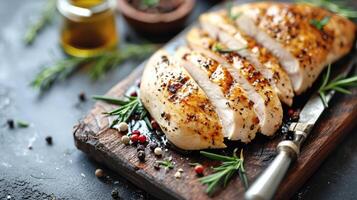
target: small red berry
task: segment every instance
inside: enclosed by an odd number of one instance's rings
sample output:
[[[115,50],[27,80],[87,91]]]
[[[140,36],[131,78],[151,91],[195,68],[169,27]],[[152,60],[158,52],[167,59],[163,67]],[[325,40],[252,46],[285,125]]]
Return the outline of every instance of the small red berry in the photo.
[[[151,125],[153,129],[158,130],[159,129],[159,125],[158,124],[155,120],[151,120]]]
[[[136,93],[135,91],[131,93],[130,96],[135,97],[137,97],[137,91]]]
[[[138,141],[139,135],[138,134],[134,134],[130,136],[130,140],[134,143]]]
[[[289,109],[288,112],[288,116],[290,117],[294,114],[294,110],[293,109]]]
[[[195,171],[198,175],[202,175],[204,171],[204,169],[202,165],[196,165],[194,169],[195,169]]]
[[[144,135],[139,135],[138,137],[138,141],[143,144],[144,143],[146,142],[146,136]]]
[[[135,134],[140,135],[142,133],[138,130],[134,130],[133,129],[132,134]]]

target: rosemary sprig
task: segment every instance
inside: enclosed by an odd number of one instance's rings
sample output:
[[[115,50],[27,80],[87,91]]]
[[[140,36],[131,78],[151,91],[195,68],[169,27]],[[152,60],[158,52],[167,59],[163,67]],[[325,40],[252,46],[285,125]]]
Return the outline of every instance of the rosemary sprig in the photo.
[[[237,52],[245,49],[248,47],[244,47],[236,49],[232,49],[221,47],[223,46],[219,43],[215,43],[213,47],[212,48],[213,51],[221,53],[226,53]]]
[[[347,7],[344,5],[343,1],[338,2],[331,0],[297,0],[297,2],[305,3],[324,8],[340,15],[349,18],[357,18],[357,11]]]
[[[210,195],[214,194],[213,193],[217,188],[219,186],[223,184],[223,187],[225,187],[233,175],[238,171],[239,176],[245,187],[246,188],[248,188],[248,179],[247,179],[244,167],[244,163],[243,150],[241,150],[239,158],[238,156],[237,158],[236,153],[237,149],[235,149],[232,157],[224,156],[218,154],[210,153],[211,152],[200,151],[201,154],[206,157],[215,160],[222,161],[221,165],[213,168],[214,172],[213,174],[200,178],[201,183],[207,185],[206,193]]]
[[[28,122],[20,120],[17,120],[16,125],[17,123],[17,126],[21,128],[25,128],[29,127],[30,124]]]
[[[53,65],[39,72],[31,83],[33,87],[38,89],[42,92],[48,89],[56,82],[67,78],[75,72],[76,70],[85,65],[89,65],[90,67],[89,74],[92,79],[95,80],[104,76],[106,72],[116,67],[121,63],[129,59],[135,58],[136,59],[141,59],[153,52],[156,48],[156,46],[152,44],[147,44],[141,45],[131,44],[123,47],[119,50],[105,52],[96,56],[86,58],[82,58],[72,57],[63,59],[58,61]]]
[[[328,92],[333,90],[344,94],[351,94],[351,92],[347,89],[345,88],[350,86],[353,87],[357,87],[357,77],[356,75],[352,77],[346,78],[342,76],[339,76],[334,79],[330,81],[329,82],[331,71],[331,65],[329,65],[326,72],[323,76],[322,84],[318,90],[318,92],[323,103],[325,107],[328,107],[326,96]]]
[[[56,0],[48,0],[43,10],[42,10],[40,18],[34,23],[30,25],[25,33],[24,38],[25,43],[28,45],[32,44],[36,37],[39,31],[41,31],[44,27],[52,22],[56,9]]]
[[[141,102],[139,97],[126,96],[124,100],[111,98],[112,97],[102,96],[93,96],[93,99],[103,101],[114,105],[118,105],[120,107],[110,112],[107,112],[103,113],[109,116],[115,116],[117,117],[112,123],[110,127],[112,128],[117,124],[121,122],[129,122],[130,117],[137,116],[139,121],[140,120],[145,120],[146,123],[150,122],[149,118],[148,120],[148,113],[147,111]]]
[[[322,30],[324,26],[328,23],[331,17],[329,16],[328,16],[324,17],[324,18],[320,20],[314,19],[310,20],[310,24],[311,24],[317,28],[317,29]]]
[[[232,7],[233,9],[233,5],[232,1],[228,1],[230,2],[227,2],[226,7],[228,18],[232,20],[233,21],[234,21],[240,17],[242,13],[239,13],[233,14]]]
[[[174,167],[174,165],[172,161],[168,159],[166,159],[161,161],[157,161],[155,162],[159,164],[159,166],[163,166],[166,170],[173,169]]]

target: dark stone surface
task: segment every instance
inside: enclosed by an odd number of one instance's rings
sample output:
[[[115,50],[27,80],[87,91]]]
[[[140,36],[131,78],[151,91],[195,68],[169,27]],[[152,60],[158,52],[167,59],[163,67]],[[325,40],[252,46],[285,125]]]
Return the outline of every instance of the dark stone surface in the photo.
[[[39,96],[37,92],[29,87],[29,83],[42,66],[64,56],[58,44],[58,16],[53,24],[43,31],[32,46],[26,47],[22,41],[24,32],[29,22],[36,19],[44,1],[34,0],[9,0],[0,2],[0,126],[0,199],[11,197],[11,199],[62,199],[111,199],[111,192],[113,188],[117,188],[122,199],[153,199],[150,195],[137,188],[123,178],[112,173],[104,167],[94,162],[83,153],[74,148],[72,133],[72,126],[89,111],[94,102],[90,100],[83,102],[79,101],[78,94],[84,92],[87,97],[96,94],[103,94],[121,79],[127,76],[137,65],[140,61],[133,61],[125,63],[102,79],[94,83],[83,72],[79,72],[68,80],[58,84],[43,96]],[[294,198],[299,199],[356,199],[357,171],[357,137],[355,128],[349,135],[322,165]],[[122,40],[129,38],[133,41],[140,41],[138,37],[127,29],[125,23],[118,17],[118,27]],[[11,130],[6,126],[9,118],[16,120],[25,120],[31,124],[29,128],[16,128]],[[190,20],[192,21],[198,14],[212,5],[214,1],[203,1],[197,0],[198,4]],[[96,168],[104,169],[108,177],[101,179],[96,178],[94,174]],[[45,139],[48,135],[53,137],[53,145],[47,145]],[[32,151],[27,147],[32,146]]]

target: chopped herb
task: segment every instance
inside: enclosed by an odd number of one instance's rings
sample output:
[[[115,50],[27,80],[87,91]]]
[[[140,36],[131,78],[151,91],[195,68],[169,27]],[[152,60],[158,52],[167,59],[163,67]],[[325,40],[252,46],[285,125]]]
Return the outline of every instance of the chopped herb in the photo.
[[[141,3],[143,6],[150,7],[154,7],[159,4],[160,0],[142,0]]]
[[[35,78],[31,83],[34,88],[38,89],[42,92],[50,88],[55,82],[63,80],[67,78],[74,73],[78,69],[83,66],[89,65],[90,67],[89,73],[92,79],[95,80],[104,76],[107,71],[113,69],[121,63],[129,59],[138,59],[143,58],[154,51],[157,46],[150,44],[139,45],[131,44],[125,46],[120,50],[115,51],[105,52],[96,56],[86,58],[82,58],[72,57],[64,59],[58,61],[53,65],[49,67],[44,69],[37,74]]]
[[[357,87],[357,77],[356,75],[352,77],[346,78],[342,76],[339,76],[329,82],[331,71],[331,65],[329,65],[326,72],[323,76],[322,84],[319,89],[318,92],[323,103],[325,107],[328,107],[326,96],[328,92],[333,90],[344,94],[351,94],[351,92],[347,89],[345,88],[350,86],[353,87]]]
[[[248,182],[245,171],[244,167],[244,163],[243,150],[241,150],[240,155],[240,157],[237,157],[236,154],[237,149],[235,149],[232,157],[225,156],[208,152],[202,151],[199,152],[204,156],[213,160],[223,161],[221,165],[213,168],[214,172],[213,174],[203,177],[198,180],[200,180],[202,184],[206,184],[207,186],[206,192],[210,195],[212,195],[215,190],[216,190],[218,186],[223,185],[224,188],[233,175],[238,171],[238,173],[246,189],[247,187],[248,189]]]
[[[337,2],[332,0],[295,0],[298,2],[310,4],[315,6],[322,7],[333,12],[345,17],[350,18],[357,18],[357,11],[347,7],[345,4],[346,1],[342,0]]]
[[[56,13],[56,0],[48,0],[43,10],[39,19],[33,24],[28,28],[25,34],[24,40],[27,45],[28,45],[32,44],[35,39],[37,35],[44,27],[52,22],[54,14]]]
[[[240,13],[233,14],[232,7],[233,9],[233,3],[230,1],[226,4],[227,14],[229,18],[230,19],[234,21],[240,17],[242,13],[238,12]]]
[[[237,52],[247,48],[248,47],[244,47],[237,49],[232,49],[221,47],[223,46],[219,43],[215,43],[213,47],[212,46],[212,50],[220,53],[226,53]]]
[[[21,128],[25,128],[29,127],[29,123],[21,120],[17,120],[16,125],[17,123],[17,126]]]
[[[159,164],[159,166],[163,166],[166,170],[171,169],[175,168],[174,167],[174,164],[172,163],[173,162],[167,159],[161,161],[157,161],[155,162]]]
[[[324,18],[320,20],[314,19],[310,20],[310,24],[311,24],[317,28],[317,29],[322,30],[324,26],[328,23],[331,17],[329,16],[328,16],[324,17]]]
[[[112,123],[110,127],[112,128],[117,124],[121,122],[129,122],[129,119],[134,116],[138,116],[137,120],[145,120],[145,122],[149,122],[150,124],[150,120],[146,120],[144,119],[148,118],[148,113],[141,102],[139,97],[128,97],[127,96],[125,100],[115,99],[110,97],[104,96],[93,96],[93,99],[103,101],[112,104],[120,106],[120,107],[112,111],[104,113],[105,114],[109,116],[117,116],[117,117]],[[151,126],[149,123],[148,126],[150,125]]]

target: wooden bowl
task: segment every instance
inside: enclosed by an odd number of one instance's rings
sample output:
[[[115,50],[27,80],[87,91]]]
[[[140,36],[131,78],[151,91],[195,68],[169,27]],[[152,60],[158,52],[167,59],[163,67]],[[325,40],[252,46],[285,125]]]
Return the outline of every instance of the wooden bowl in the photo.
[[[181,30],[185,24],[187,18],[191,12],[195,4],[195,0],[184,0],[179,6],[179,7],[172,11],[167,13],[149,13],[136,9],[125,0],[119,0],[117,5],[119,10],[122,14],[130,26],[136,31],[141,34],[149,36],[158,36],[171,35]]]

